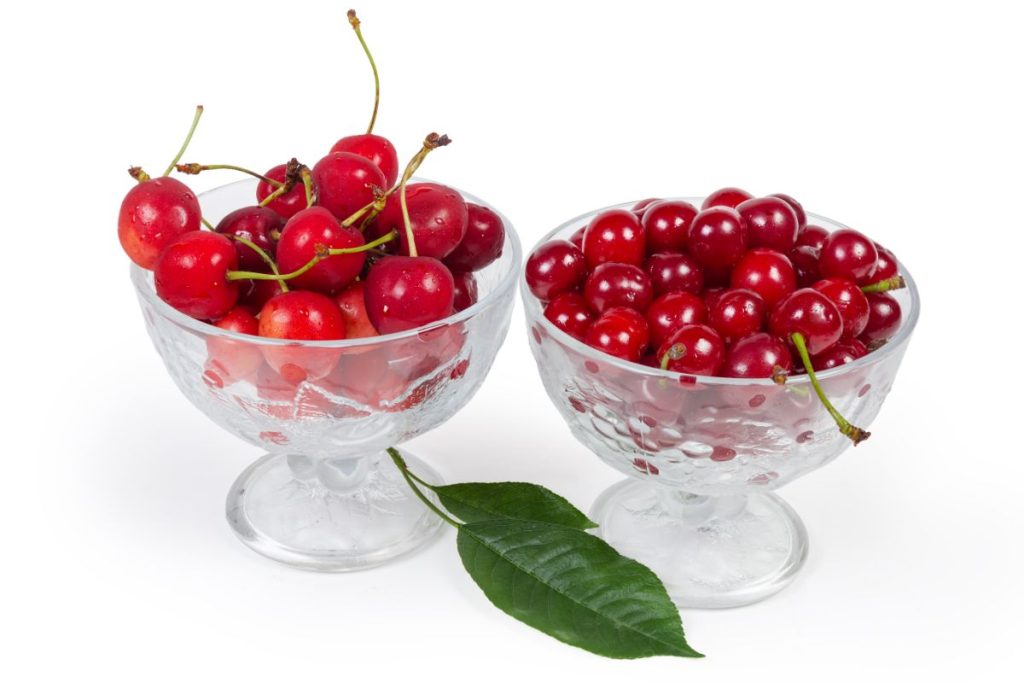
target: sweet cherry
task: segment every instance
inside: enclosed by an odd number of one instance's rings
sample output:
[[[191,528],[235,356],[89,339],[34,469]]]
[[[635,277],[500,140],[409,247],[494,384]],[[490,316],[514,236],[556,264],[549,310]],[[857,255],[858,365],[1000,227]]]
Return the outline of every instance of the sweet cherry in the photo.
[[[635,362],[641,359],[649,343],[649,331],[647,322],[642,314],[631,308],[620,307],[610,309],[601,314],[592,324],[586,333],[585,342],[592,347],[614,356]]]
[[[795,246],[800,223],[796,213],[787,201],[778,197],[762,197],[747,200],[740,204],[736,208],[747,227],[748,246],[753,247],[762,247],[785,253]]]
[[[806,224],[800,228],[797,236],[796,245],[798,247],[805,246],[820,251],[829,233],[826,229],[820,226],[811,224]]]
[[[587,273],[586,263],[582,251],[568,241],[560,240],[553,240],[542,244],[535,249],[528,259],[525,268],[525,277],[527,284],[534,296],[543,301],[549,301],[560,294],[578,289],[582,284]]]
[[[544,316],[558,328],[577,339],[583,340],[595,317],[582,295],[575,292],[566,292],[552,299],[544,308]]]
[[[793,361],[788,346],[778,338],[768,333],[759,332],[737,340],[728,351],[722,371],[723,376],[738,378],[777,378],[782,379],[793,371]]]
[[[642,311],[649,306],[653,298],[653,289],[650,279],[644,271],[636,266],[623,263],[610,262],[597,265],[585,282],[583,295],[591,309],[600,314],[612,307],[627,307]]]
[[[225,385],[254,376],[263,363],[263,355],[258,345],[211,334],[207,338],[207,371],[212,373]],[[213,325],[220,329],[241,334],[258,335],[259,321],[249,310],[241,306],[235,306]]]
[[[706,271],[727,269],[734,265],[745,253],[747,246],[746,228],[739,214],[735,209],[722,206],[714,206],[703,210],[694,218],[690,227],[688,237],[689,252],[693,257]]]
[[[583,241],[583,250],[588,268],[593,269],[603,263],[621,263],[639,266],[643,264],[645,253],[645,239],[644,230],[640,222],[632,212],[620,209],[612,209],[597,215],[586,228]]]
[[[196,230],[184,233],[164,248],[153,267],[156,292],[160,298],[176,309],[192,317],[204,320],[219,319],[235,306],[239,295],[239,283],[227,279],[228,272],[237,268],[238,258],[233,242],[224,236],[214,232]]]
[[[806,213],[801,203],[791,196],[783,193],[774,193],[768,196],[778,198],[783,200],[792,208],[795,213],[797,218],[798,226],[802,228],[806,223],[807,218]]]
[[[656,298],[646,310],[645,316],[649,327],[652,347],[660,347],[668,337],[683,325],[705,323],[707,316],[707,312],[703,299],[695,294],[684,292],[670,292]]]
[[[444,259],[445,264],[453,271],[479,271],[501,256],[505,238],[505,228],[502,219],[493,211],[486,207],[467,202],[467,228],[463,238],[457,245]]]
[[[649,206],[657,202],[662,201],[658,198],[646,198],[648,199],[641,200],[635,203],[630,210],[639,218],[641,218]]]
[[[316,341],[346,339],[345,319],[335,300],[318,292],[303,290],[294,290],[274,297],[266,303],[259,317],[259,336],[277,339]],[[337,349],[304,347],[300,345],[292,346],[276,346],[264,345],[262,351],[268,365],[288,382],[295,384],[310,379],[319,379],[332,372],[342,352]]]
[[[844,339],[812,359],[815,369],[819,371],[841,366],[860,358],[867,354],[868,350],[864,344],[856,339]]]
[[[899,328],[902,320],[902,312],[898,301],[888,293],[867,293],[867,298],[870,310],[867,324],[858,336],[861,341],[870,346],[884,341],[890,338]]]
[[[711,327],[701,324],[688,324],[679,328],[664,341],[657,352],[662,369],[693,375],[716,375],[724,363],[726,347],[720,335]]]
[[[118,236],[123,249],[134,262],[143,268],[152,269],[162,249],[183,234],[201,228],[201,210],[196,196],[186,185],[168,176],[144,180],[130,189],[122,201],[118,219]]]
[[[454,312],[462,311],[477,302],[478,298],[478,290],[476,280],[473,273],[465,271],[452,272],[454,286],[453,303]]]
[[[730,289],[717,296],[708,310],[708,322],[726,341],[730,343],[760,331],[764,325],[767,308],[765,301],[755,292],[749,289]]]
[[[307,207],[307,200],[303,183],[298,181],[298,162],[293,160],[287,164],[280,164],[270,169],[263,175],[272,180],[282,183],[292,182],[292,186],[288,191],[272,199],[266,206],[286,220]],[[262,205],[279,187],[261,180],[257,186],[256,192],[257,200]],[[294,176],[289,179],[289,175]]]
[[[823,294],[833,302],[839,311],[843,321],[843,337],[848,338],[854,338],[861,334],[868,322],[870,310],[867,297],[856,283],[842,278],[825,278],[814,283],[813,288]]]
[[[369,160],[380,170],[384,177],[383,190],[394,186],[398,178],[399,164],[397,152],[393,144],[385,137],[370,133],[342,137],[332,147],[330,153],[342,152],[354,154]]]
[[[809,353],[813,356],[822,352],[837,342],[843,336],[843,323],[839,310],[831,300],[819,291],[810,288],[798,289],[779,302],[772,311],[769,318],[769,328],[772,333],[792,344],[793,333],[800,333],[804,339]]]
[[[834,231],[828,235],[822,246],[819,260],[822,276],[827,277],[841,277],[863,284],[873,276],[877,266],[878,253],[874,243],[860,232],[848,228]]]
[[[644,264],[644,268],[650,277],[656,295],[662,294],[673,291],[684,291],[696,294],[701,292],[704,283],[703,270],[691,257],[681,253],[657,253],[649,256]]]
[[[316,256],[320,247],[335,248],[354,248],[366,244],[363,235],[358,230],[341,226],[334,214],[319,205],[301,211],[288,220],[282,232],[276,250],[279,269],[284,273],[296,271]],[[328,294],[338,292],[354,280],[361,273],[366,257],[366,252],[329,256],[292,281],[296,287],[313,290]]]
[[[777,302],[795,291],[797,286],[796,273],[790,260],[784,254],[768,249],[752,249],[746,253],[734,267],[731,277],[731,287],[736,288],[743,288],[754,291],[763,299],[765,304],[770,308]]]
[[[810,286],[820,278],[819,251],[813,247],[807,246],[797,246],[788,255],[795,272],[798,287],[806,287]]]
[[[691,203],[679,200],[655,201],[646,207],[641,223],[645,235],[647,252],[651,254],[662,252],[681,252],[686,248],[689,228],[698,211]]]
[[[220,220],[214,230],[231,238],[238,237],[250,241],[272,257],[275,255],[277,242],[285,223],[279,214],[266,207],[252,206],[234,210]],[[243,243],[235,241],[234,244],[239,256],[239,267],[244,270],[255,271],[268,271],[268,265],[260,255]]]
[[[892,252],[879,244],[875,243],[875,245],[878,255],[874,274],[865,280],[863,284],[871,284],[895,277],[899,274],[897,260]]]
[[[751,199],[753,195],[739,188],[733,187],[726,187],[715,191],[706,197],[703,202],[701,208],[706,209],[713,207],[720,207],[735,208],[744,201]]]
[[[399,234],[401,253],[443,259],[453,252],[466,235],[468,227],[468,206],[457,190],[435,183],[416,183],[407,185],[405,189],[407,207],[416,250],[416,255],[410,252],[399,192],[393,193],[388,199],[386,206],[376,219],[376,234],[384,234],[393,230]]]
[[[364,292],[366,284],[362,281],[355,281],[333,296],[344,318],[346,333],[345,338],[350,339],[374,337],[379,334],[367,315]]]
[[[365,297],[368,316],[376,329],[385,335],[407,330],[441,320],[454,312],[454,280],[452,274],[442,262],[434,258],[396,255],[383,258],[370,269],[366,279]]]
[[[377,165],[365,157],[347,152],[332,152],[318,161],[312,170],[312,177],[317,189],[317,204],[327,209],[339,220],[344,220],[360,209],[373,202],[375,198],[374,187],[383,190],[386,184],[384,175]]]

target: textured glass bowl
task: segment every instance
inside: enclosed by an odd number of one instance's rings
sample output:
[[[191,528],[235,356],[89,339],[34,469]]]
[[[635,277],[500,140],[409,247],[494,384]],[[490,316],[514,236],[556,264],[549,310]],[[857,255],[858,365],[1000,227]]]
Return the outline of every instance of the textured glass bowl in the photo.
[[[291,342],[230,333],[183,315],[156,297],[151,272],[132,266],[131,273],[148,331],[173,380],[186,397],[217,424],[268,453],[241,473],[227,497],[227,519],[239,538],[252,549],[272,559],[309,569],[339,571],[369,567],[411,551],[432,538],[442,525],[411,493],[384,451],[440,425],[464,406],[482,383],[508,330],[522,248],[509,221],[502,256],[477,274],[479,302],[441,322],[406,332],[367,339],[323,342]],[[204,216],[214,223],[233,209],[254,203],[256,181],[244,180],[200,195]],[[303,369],[307,377],[297,384],[286,381],[262,359],[268,356]],[[440,477],[423,463],[406,455],[416,470],[435,482]],[[468,200],[486,205],[482,200],[463,193]]]
[[[659,574],[678,605],[693,607],[729,607],[752,603],[784,588],[807,558],[807,533],[797,514],[771,491],[831,461],[851,445],[816,398],[805,375],[792,377],[783,387],[771,381],[688,376],[637,365],[598,352],[561,331],[543,316],[542,305],[520,280],[531,345],[545,389],[578,440],[608,464],[631,477],[602,493],[591,511],[600,535],[623,553],[646,564]],[[866,429],[878,413],[890,389],[920,312],[915,282],[901,266],[908,288],[893,292],[903,310],[903,325],[887,344],[862,359],[818,375],[827,396],[851,422]],[[566,239],[603,209],[576,217],[542,239]],[[808,220],[831,231],[845,226],[812,214]]]

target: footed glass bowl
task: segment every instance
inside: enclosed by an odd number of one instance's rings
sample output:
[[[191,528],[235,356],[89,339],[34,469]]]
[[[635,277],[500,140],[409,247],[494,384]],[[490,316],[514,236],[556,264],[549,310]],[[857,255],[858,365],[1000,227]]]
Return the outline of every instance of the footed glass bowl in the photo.
[[[561,331],[543,316],[543,307],[521,280],[531,348],[548,395],[579,440],[605,462],[631,477],[603,492],[591,510],[600,535],[621,552],[649,566],[660,576],[677,605],[691,607],[732,607],[756,602],[786,587],[806,559],[808,544],[806,529],[793,509],[771,491],[833,460],[851,445],[819,402],[806,375],[793,376],[781,387],[770,379],[754,380],[682,375],[631,363],[601,353]],[[903,326],[883,347],[852,363],[817,374],[825,392],[850,422],[865,428],[873,421],[890,389],[919,314],[918,292],[910,275],[901,267],[908,288],[892,292],[902,306]],[[542,240],[567,239],[603,209],[567,221]],[[845,226],[812,214],[808,220],[831,231]]]
[[[484,379],[507,333],[522,250],[511,224],[505,218],[506,238],[501,257],[476,274],[480,301],[443,321],[409,331],[366,339],[320,342],[274,340],[227,332],[176,311],[156,296],[151,272],[132,265],[131,274],[150,336],[174,381],[189,400],[220,426],[268,453],[240,474],[227,496],[227,522],[243,542],[258,553],[285,563],[314,570],[339,571],[372,567],[415,549],[435,536],[443,524],[414,497],[384,451],[442,424],[468,402]],[[244,180],[200,195],[204,217],[215,223],[231,210],[254,203],[256,181]],[[417,471],[438,482],[438,475],[418,459],[404,454]],[[269,355],[285,373],[287,380],[265,361]],[[464,193],[465,198],[481,205],[483,201]]]

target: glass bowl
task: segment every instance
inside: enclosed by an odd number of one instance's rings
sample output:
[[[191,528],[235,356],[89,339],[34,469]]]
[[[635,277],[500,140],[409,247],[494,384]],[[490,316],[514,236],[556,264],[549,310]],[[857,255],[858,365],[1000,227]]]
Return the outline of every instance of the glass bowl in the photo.
[[[341,571],[371,567],[413,550],[434,537],[443,524],[412,495],[385,451],[445,422],[469,401],[484,379],[507,333],[514,296],[514,281],[521,262],[521,248],[511,224],[502,216],[507,231],[502,256],[477,274],[479,302],[440,322],[409,331],[366,339],[318,342],[274,340],[224,331],[178,312],[156,296],[151,272],[132,265],[131,274],[149,334],[175,383],[190,401],[217,424],[268,453],[242,472],[228,494],[226,509],[229,524],[244,544],[259,553],[285,563],[314,570]],[[203,213],[214,224],[230,211],[254,203],[256,180],[243,180],[199,195]],[[285,379],[265,361],[273,357],[275,367],[299,366],[305,379],[296,383]],[[438,474],[412,456],[405,455],[416,470],[432,481],[440,481]],[[465,199],[485,205],[480,199],[462,192]]]
[[[681,375],[620,360],[593,349],[560,330],[544,317],[542,305],[520,278],[531,348],[547,393],[579,441],[609,465],[632,477],[606,490],[595,502],[591,516],[599,525],[597,532],[619,551],[647,565],[660,576],[677,605],[692,607],[730,607],[752,603],[779,591],[791,581],[807,557],[808,538],[804,526],[792,508],[771,491],[833,460],[851,444],[820,404],[806,375],[792,376],[784,386],[771,381]],[[817,374],[827,396],[852,423],[865,428],[873,421],[890,389],[919,315],[919,297],[914,281],[901,265],[908,288],[892,292],[903,309],[903,325],[883,347],[852,363]],[[584,214],[558,227],[542,240],[567,239],[605,208]],[[831,231],[846,226],[811,213],[808,220]],[[684,198],[699,206],[701,199]],[[607,208],[629,208],[630,203]]]

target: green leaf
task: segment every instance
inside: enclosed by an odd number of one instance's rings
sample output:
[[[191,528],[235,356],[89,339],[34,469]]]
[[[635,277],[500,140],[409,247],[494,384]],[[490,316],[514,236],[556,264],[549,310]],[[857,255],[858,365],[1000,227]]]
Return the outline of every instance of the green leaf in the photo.
[[[645,566],[618,553],[604,541],[583,531],[558,525],[505,519],[467,523],[458,529],[457,547],[465,568],[493,604],[515,618],[562,641],[600,655],[615,658],[634,658],[661,655],[702,657],[686,643],[679,613],[658,577]]]
[[[466,522],[474,522],[498,519],[510,519],[542,522],[579,529],[594,528],[598,526],[564,498],[544,487],[530,483],[516,482],[495,483],[464,483],[432,487],[447,510]]]

